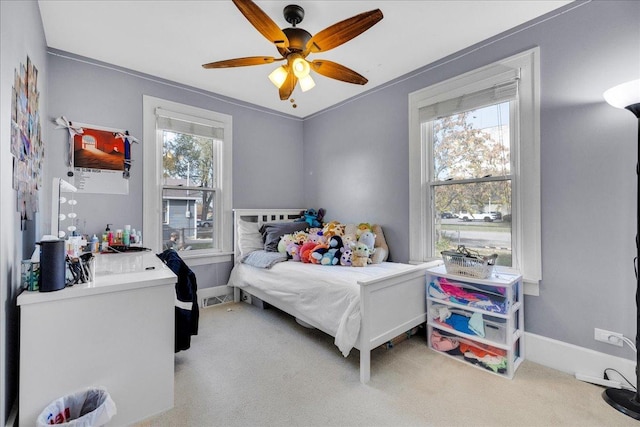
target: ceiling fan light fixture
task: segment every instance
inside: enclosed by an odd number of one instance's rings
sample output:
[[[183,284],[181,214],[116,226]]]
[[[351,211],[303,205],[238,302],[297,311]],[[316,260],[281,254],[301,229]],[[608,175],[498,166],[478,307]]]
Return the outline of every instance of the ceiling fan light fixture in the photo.
[[[303,57],[299,56],[292,60],[292,68],[295,75],[298,79],[302,79],[309,75],[310,71],[310,65]]]
[[[311,76],[307,74],[307,75],[301,78],[299,78],[300,87],[303,92],[305,92],[311,89],[315,86],[315,83]]]
[[[281,88],[285,81],[287,77],[288,73],[286,69],[282,66],[281,66],[277,68],[271,73],[268,76],[270,80],[277,88]]]

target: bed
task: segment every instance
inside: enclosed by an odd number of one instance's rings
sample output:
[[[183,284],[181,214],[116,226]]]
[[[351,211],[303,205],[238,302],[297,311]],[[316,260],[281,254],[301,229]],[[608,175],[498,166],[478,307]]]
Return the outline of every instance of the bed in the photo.
[[[241,227],[248,222],[261,226],[266,223],[288,222],[300,217],[301,209],[239,209],[234,211],[234,246],[235,262],[228,284],[234,288],[234,299],[239,302],[242,292],[255,297],[293,316],[301,324],[319,329],[335,338],[335,343],[345,357],[355,347],[360,353],[360,382],[365,383],[370,380],[371,350],[426,321],[425,271],[431,264],[413,265],[389,262],[384,262],[359,268],[340,266],[328,266],[289,261],[276,263],[270,268],[259,268],[239,262],[243,236]]]

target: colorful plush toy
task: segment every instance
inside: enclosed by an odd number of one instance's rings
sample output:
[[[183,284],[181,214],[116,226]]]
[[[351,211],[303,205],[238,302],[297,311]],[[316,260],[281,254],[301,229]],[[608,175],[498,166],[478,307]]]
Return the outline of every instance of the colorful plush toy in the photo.
[[[283,254],[287,253],[287,248],[289,244],[294,242],[292,234],[284,234],[280,239],[277,246],[278,252],[283,253]]]
[[[329,247],[329,252],[332,254],[331,265],[339,265],[343,247],[343,242],[341,236],[332,236],[328,243]]]
[[[370,253],[369,249],[367,245],[363,243],[358,243],[352,253],[352,258],[351,262],[353,267],[363,267],[368,265],[371,261],[369,257]]]
[[[291,235],[292,239],[296,244],[301,245],[308,241],[308,233],[304,231],[300,230],[295,232]]]
[[[316,244],[310,254],[309,259],[310,262],[316,264],[320,264],[322,259],[324,255],[329,249],[329,248],[328,244],[324,243],[318,243],[320,244]]]
[[[337,221],[332,221],[324,225],[322,232],[326,239],[331,239],[329,238],[336,235],[340,236],[344,235],[345,231],[345,225],[341,224]]]
[[[341,250],[340,261],[340,265],[345,266],[351,266],[352,264],[352,254],[353,252],[351,248],[347,246],[343,246]]]
[[[342,237],[343,242],[343,246],[348,246],[351,250],[356,245],[358,240],[355,234],[344,234]]]
[[[376,237],[372,231],[367,230],[360,233],[360,235],[358,239],[358,243],[362,243],[366,245],[369,249],[371,254],[373,253],[375,245],[375,237]]]
[[[324,242],[327,240],[326,239],[323,235],[322,228],[311,228],[308,230],[307,237],[307,241],[309,241],[319,243]]]
[[[300,213],[301,217],[295,221],[299,222],[306,222],[311,227],[322,227],[322,220],[326,211],[322,207],[317,211],[314,209],[308,209]]]
[[[304,263],[309,263],[311,262],[310,258],[313,250],[317,244],[316,242],[310,241],[305,243],[300,247],[299,252],[300,260]]]
[[[322,255],[322,257],[319,263],[322,265],[337,265],[339,262],[339,254],[337,257],[336,254],[340,252],[336,249],[330,249]]]
[[[290,243],[287,247],[287,254],[289,258],[293,261],[301,261],[300,253],[300,245],[299,245],[295,243]]]
[[[356,236],[359,240],[361,234],[367,231],[373,232],[373,227],[368,223],[359,223],[356,230]]]

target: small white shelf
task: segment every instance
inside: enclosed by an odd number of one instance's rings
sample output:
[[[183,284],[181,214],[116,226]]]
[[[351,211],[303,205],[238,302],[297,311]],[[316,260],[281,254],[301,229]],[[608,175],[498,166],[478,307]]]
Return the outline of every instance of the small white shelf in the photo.
[[[490,373],[511,379],[524,359],[525,352],[524,343],[524,322],[523,285],[521,275],[509,273],[500,272],[487,279],[479,279],[446,273],[444,265],[427,269],[426,291],[427,299],[427,333],[429,348],[441,354]],[[459,345],[447,351],[435,349],[432,336],[435,332]],[[468,329],[464,319],[473,317],[482,322],[485,336],[479,335]],[[480,300],[487,298],[491,304],[482,305],[463,298],[455,298],[456,294],[464,295],[465,292],[472,294],[481,295]],[[445,316],[453,314],[463,316],[461,323],[441,321],[438,316],[443,311]],[[479,354],[484,350],[497,357],[472,357],[474,350]],[[451,294],[442,293],[441,283],[447,289],[452,290]],[[496,360],[502,360],[501,364],[495,364]],[[467,350],[466,354],[462,352],[461,348]]]

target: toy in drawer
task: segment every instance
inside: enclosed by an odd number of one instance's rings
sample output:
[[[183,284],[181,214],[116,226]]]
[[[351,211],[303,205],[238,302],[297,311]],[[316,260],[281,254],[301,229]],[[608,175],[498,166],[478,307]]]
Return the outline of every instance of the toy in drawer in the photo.
[[[508,295],[504,287],[491,286],[467,282],[452,281],[444,277],[434,277],[428,286],[428,294],[431,298],[450,302],[461,305],[467,306],[494,313],[507,314],[514,303],[516,298],[517,292],[511,292]]]
[[[492,342],[503,344],[507,344],[507,323],[506,319],[475,311],[470,311],[455,307],[433,303],[429,309],[430,324],[438,328],[444,330],[450,330],[454,333],[463,335],[471,338],[482,339]]]
[[[477,342],[473,340],[467,339],[436,329],[432,329],[429,338],[430,347],[435,350],[459,360],[473,365],[479,368],[483,368],[497,374],[501,374],[511,378],[513,375],[508,364],[519,359],[519,349],[515,348],[513,356],[514,360],[509,361],[509,351],[494,346]],[[518,342],[514,345],[518,348]]]

